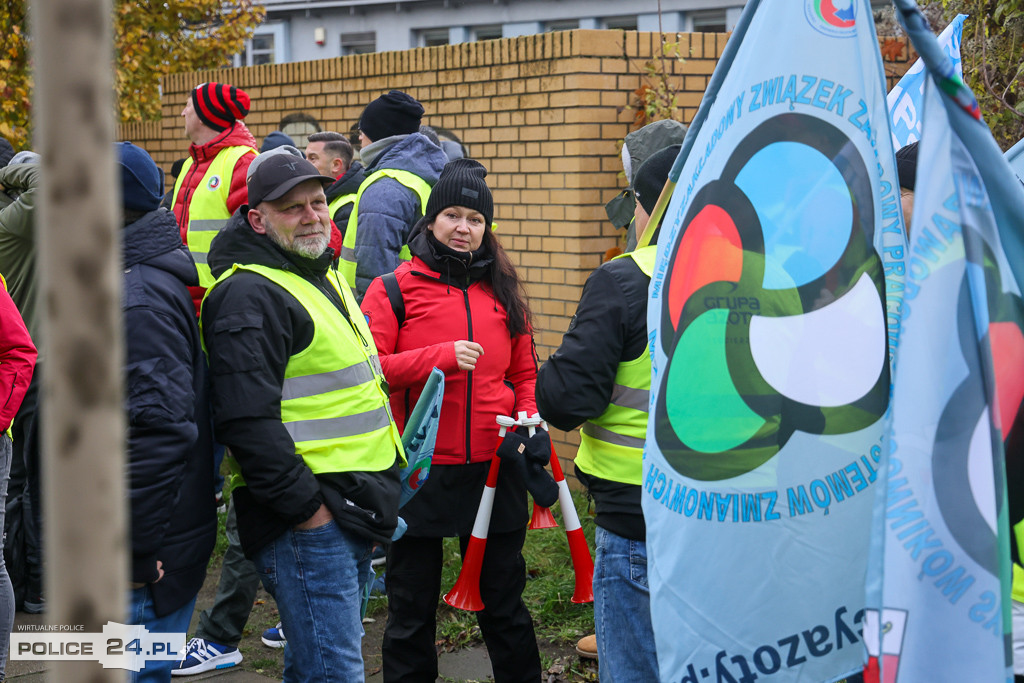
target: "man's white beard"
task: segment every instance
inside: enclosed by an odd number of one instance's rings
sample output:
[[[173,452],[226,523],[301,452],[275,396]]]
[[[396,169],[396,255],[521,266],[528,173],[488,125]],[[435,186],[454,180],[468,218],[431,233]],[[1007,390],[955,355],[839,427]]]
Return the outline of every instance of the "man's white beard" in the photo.
[[[325,251],[329,244],[329,237],[325,235],[321,234],[316,237],[315,241],[307,238],[301,240],[294,240],[292,244],[288,244],[284,241],[276,230],[269,228],[266,231],[267,235],[280,247],[288,252],[294,253],[307,258],[317,258]]]

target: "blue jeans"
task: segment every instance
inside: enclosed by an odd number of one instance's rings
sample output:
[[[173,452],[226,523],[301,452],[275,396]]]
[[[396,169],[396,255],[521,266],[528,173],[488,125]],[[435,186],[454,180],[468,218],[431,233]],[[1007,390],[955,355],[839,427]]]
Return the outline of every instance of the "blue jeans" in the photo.
[[[288,644],[285,653],[284,683],[313,683],[327,681],[364,681],[364,669],[361,651],[362,626],[360,608],[363,587],[370,574],[371,541],[339,527],[334,520],[322,526],[307,530],[289,530],[257,552],[254,562],[266,589],[275,598]]]
[[[147,585],[130,590],[128,624],[142,624],[152,633],[187,633],[196,600],[195,596],[178,610],[160,617],[156,616],[150,588]],[[167,682],[171,680],[171,671],[174,661],[149,660],[144,668],[139,672],[129,672],[129,680],[133,683]]]
[[[595,533],[596,553],[593,582],[594,612],[599,660],[599,678],[602,683],[620,683],[654,681],[659,680],[650,610],[646,546],[645,542],[626,539],[598,526]]]
[[[9,643],[15,615],[15,598],[13,588],[3,558],[2,548],[0,548],[0,680],[3,679],[9,648]],[[12,462],[12,442],[10,437],[3,432],[0,436],[0,530],[4,530],[7,491],[9,474]]]

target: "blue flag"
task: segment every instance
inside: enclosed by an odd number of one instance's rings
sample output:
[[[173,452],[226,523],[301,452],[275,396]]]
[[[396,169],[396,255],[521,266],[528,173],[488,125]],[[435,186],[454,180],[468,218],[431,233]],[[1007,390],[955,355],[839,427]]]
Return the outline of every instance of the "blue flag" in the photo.
[[[1012,681],[1009,608],[1010,564],[1004,445],[1024,398],[1024,332],[1020,286],[1024,268],[1024,191],[980,116],[976,98],[962,82],[912,0],[898,0],[897,5],[910,36],[925,65],[923,125],[906,264],[905,289],[899,299],[902,329],[896,352],[887,488],[879,500],[877,535],[885,539],[880,599],[866,618],[865,640],[870,654],[867,681]]]
[[[886,315],[886,288],[900,286],[904,242],[883,69],[868,0],[755,0],[748,2],[719,63],[669,179],[677,183],[662,224],[648,313],[653,369],[642,500],[647,529],[651,610],[662,681],[693,683],[753,680],[755,676],[776,681],[834,681],[861,669],[867,559],[890,387],[888,337],[898,333],[898,318]]]
[[[921,121],[920,114],[925,78],[923,59],[918,59],[888,94],[887,99],[892,125],[893,147],[897,149],[921,139]],[[939,44],[949,59],[957,76],[962,76],[962,70],[960,50],[963,24],[967,15],[959,14],[939,36]]]
[[[1024,140],[1019,140],[1012,148],[1006,152],[1006,157],[1011,166],[1019,178],[1024,180]]]
[[[402,486],[399,504],[400,508],[406,504],[426,481],[429,476],[439,423],[439,417],[444,394],[445,385],[443,372],[437,368],[433,368],[409,417],[406,421],[402,437],[402,441],[408,464],[399,472]]]

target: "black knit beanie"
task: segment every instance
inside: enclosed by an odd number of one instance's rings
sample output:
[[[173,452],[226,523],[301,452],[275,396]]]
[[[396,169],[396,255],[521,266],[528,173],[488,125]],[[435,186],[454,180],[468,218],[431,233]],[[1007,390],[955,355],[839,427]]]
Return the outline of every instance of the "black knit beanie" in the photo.
[[[424,215],[427,223],[431,222],[444,209],[451,206],[460,206],[475,210],[483,215],[488,230],[493,218],[493,199],[491,193],[484,180],[487,173],[486,168],[477,161],[465,158],[449,161],[442,170],[439,179],[432,189]]]
[[[639,167],[634,177],[633,188],[637,200],[648,215],[652,213],[681,147],[680,143],[665,148],[652,155]]]
[[[358,123],[358,128],[373,142],[392,136],[418,132],[424,111],[423,106],[416,100],[402,91],[392,90],[369,103],[364,110]]]
[[[914,142],[899,149],[895,155],[897,167],[899,183],[901,187],[913,191],[916,177],[918,142]]]

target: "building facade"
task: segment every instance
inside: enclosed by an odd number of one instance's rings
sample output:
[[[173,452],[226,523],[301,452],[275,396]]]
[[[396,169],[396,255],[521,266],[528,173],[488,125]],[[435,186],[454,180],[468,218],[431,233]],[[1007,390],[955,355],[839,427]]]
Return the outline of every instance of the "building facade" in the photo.
[[[359,54],[463,43],[577,29],[614,29],[669,33],[686,32],[727,32],[733,29],[744,5],[743,0],[662,0],[660,16],[657,0],[642,0],[625,3],[620,0],[390,0],[263,0],[268,16],[249,42],[244,53],[235,57],[235,67],[314,60]]]

